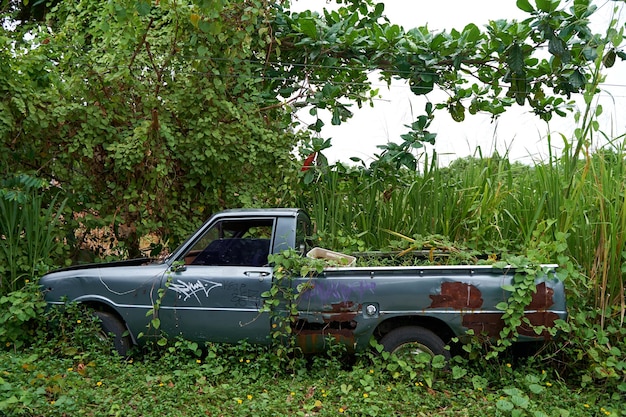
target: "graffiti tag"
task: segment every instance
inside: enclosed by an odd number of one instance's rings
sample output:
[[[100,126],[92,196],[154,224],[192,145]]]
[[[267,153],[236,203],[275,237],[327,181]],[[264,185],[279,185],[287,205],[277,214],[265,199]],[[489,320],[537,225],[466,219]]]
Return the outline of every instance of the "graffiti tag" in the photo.
[[[170,284],[169,289],[177,293],[179,299],[183,298],[183,301],[187,301],[189,298],[194,297],[201,304],[198,294],[204,294],[206,298],[214,288],[221,287],[222,283],[216,283],[211,281],[198,279],[196,282],[187,282],[179,280]]]
[[[234,282],[226,282],[224,288],[225,291],[231,293],[231,297],[230,301],[235,305],[241,307],[249,305],[254,305],[258,307],[260,303],[260,291],[257,289],[253,289],[247,288],[247,284],[238,283]]]

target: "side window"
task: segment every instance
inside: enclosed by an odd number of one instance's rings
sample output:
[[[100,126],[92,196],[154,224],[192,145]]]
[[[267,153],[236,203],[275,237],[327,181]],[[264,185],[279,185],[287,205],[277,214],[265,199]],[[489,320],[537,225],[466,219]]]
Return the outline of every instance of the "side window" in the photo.
[[[246,219],[244,220],[223,220],[216,223],[196,242],[185,256],[185,264],[192,265],[235,266],[263,266],[268,263],[267,259],[270,252],[271,240],[274,224],[273,219]]]

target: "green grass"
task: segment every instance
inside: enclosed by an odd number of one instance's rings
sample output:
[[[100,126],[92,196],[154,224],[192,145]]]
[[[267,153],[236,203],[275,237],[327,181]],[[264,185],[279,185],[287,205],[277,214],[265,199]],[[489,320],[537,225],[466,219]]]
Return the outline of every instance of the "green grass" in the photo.
[[[125,360],[97,349],[71,355],[53,354],[45,347],[22,352],[0,352],[0,415],[15,416],[259,416],[479,416],[626,416],[626,403],[622,395],[606,391],[603,386],[580,387],[579,381],[563,379],[549,364],[537,360],[517,365],[506,363],[481,364],[463,361],[453,362],[448,370],[427,370],[414,374],[390,371],[390,363],[369,355],[361,356],[353,366],[343,366],[337,358],[321,356],[298,362],[291,372],[274,365],[272,353],[244,346],[213,346],[206,355],[198,357],[192,354],[164,351],[159,355],[150,355],[141,359]]]

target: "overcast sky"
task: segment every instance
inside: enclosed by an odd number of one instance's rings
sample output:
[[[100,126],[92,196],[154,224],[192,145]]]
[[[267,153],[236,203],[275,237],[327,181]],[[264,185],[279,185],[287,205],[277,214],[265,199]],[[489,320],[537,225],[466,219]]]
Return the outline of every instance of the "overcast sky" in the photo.
[[[557,152],[562,146],[561,133],[570,141],[575,124],[573,115],[566,118],[555,116],[548,126],[525,108],[516,106],[506,111],[494,123],[489,115],[467,115],[463,123],[454,122],[445,111],[437,111],[431,130],[438,134],[435,148],[442,163],[475,153],[477,146],[481,148],[484,156],[490,156],[496,148],[502,155],[507,149],[512,160],[527,162],[548,156],[547,133],[553,132],[553,146]],[[331,161],[340,160],[348,163],[351,156],[356,156],[370,162],[373,153],[378,153],[376,146],[390,141],[401,142],[400,135],[406,132],[404,125],[411,123],[424,110],[425,98],[413,95],[404,82],[395,82],[389,89],[383,82],[374,82],[375,86],[379,88],[382,98],[377,100],[374,108],[355,109],[355,117],[339,126],[331,126],[328,118],[320,136],[332,139],[333,147],[325,153]],[[514,0],[445,0],[429,1],[385,0],[385,13],[391,22],[407,29],[427,24],[430,29],[435,31],[453,28],[462,29],[468,22],[482,26],[494,19],[521,20],[529,16],[517,8]],[[626,133],[626,119],[623,111],[626,107],[626,64],[618,59],[614,67],[606,72],[607,78],[603,87],[606,91],[599,98],[605,111],[600,121],[602,131],[613,137]],[[605,31],[614,7],[622,3],[608,0],[594,0],[599,9],[594,18],[594,30]],[[325,7],[332,7],[334,3],[323,0],[294,0],[292,10],[306,9],[320,11]],[[435,91],[428,96],[432,102],[438,102],[442,98]],[[623,12],[618,18],[622,28],[626,20]]]

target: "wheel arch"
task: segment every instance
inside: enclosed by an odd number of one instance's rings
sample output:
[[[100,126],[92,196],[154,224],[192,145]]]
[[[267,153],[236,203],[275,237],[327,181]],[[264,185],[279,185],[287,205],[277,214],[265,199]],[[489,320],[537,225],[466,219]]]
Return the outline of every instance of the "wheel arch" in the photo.
[[[112,315],[122,323],[129,335],[134,345],[138,343],[134,335],[130,330],[126,321],[112,303],[108,302],[108,300],[99,298],[80,298],[73,301],[80,303],[93,310],[107,313]]]
[[[386,319],[378,325],[374,331],[373,335],[378,342],[387,334],[393,330],[401,327],[410,326],[418,326],[430,330],[443,340],[448,345],[456,335],[446,322],[440,319],[428,316],[412,315],[405,315],[403,316],[397,316]]]

